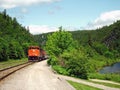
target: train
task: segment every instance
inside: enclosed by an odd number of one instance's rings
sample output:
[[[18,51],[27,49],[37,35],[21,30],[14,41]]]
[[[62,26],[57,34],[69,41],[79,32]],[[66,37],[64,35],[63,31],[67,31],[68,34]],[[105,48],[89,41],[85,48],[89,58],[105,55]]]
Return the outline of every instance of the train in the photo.
[[[30,46],[28,49],[28,61],[39,61],[44,60],[48,58],[46,53],[45,50],[44,50],[38,46]]]

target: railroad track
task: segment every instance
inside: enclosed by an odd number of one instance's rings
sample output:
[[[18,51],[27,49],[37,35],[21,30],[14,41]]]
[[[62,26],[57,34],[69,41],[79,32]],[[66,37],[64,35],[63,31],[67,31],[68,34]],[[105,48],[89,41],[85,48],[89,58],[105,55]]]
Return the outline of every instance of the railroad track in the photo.
[[[29,65],[33,64],[33,62],[29,62],[25,63],[14,66],[0,70],[0,81],[6,77],[19,70]]]

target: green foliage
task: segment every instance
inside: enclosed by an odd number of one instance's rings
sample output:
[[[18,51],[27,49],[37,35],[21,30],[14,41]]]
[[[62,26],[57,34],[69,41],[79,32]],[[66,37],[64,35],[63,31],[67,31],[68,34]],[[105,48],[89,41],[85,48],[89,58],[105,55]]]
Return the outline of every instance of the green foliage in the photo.
[[[105,57],[112,58],[114,57],[113,53],[109,51],[106,51],[104,54]]]
[[[100,53],[98,54],[103,55],[107,57],[108,58],[116,58],[120,57],[120,21],[118,21],[114,23],[109,26],[105,26],[101,28],[94,30],[86,30],[80,31],[82,30],[76,31],[71,32],[73,36],[74,39],[78,41],[79,45],[88,46],[90,46],[98,52],[96,53]],[[113,52],[114,51],[116,52]]]
[[[46,49],[50,55],[54,54],[55,56],[59,56],[61,54],[66,50],[69,50],[73,47],[74,41],[72,38],[72,35],[68,32],[61,29],[63,28],[59,28],[60,30],[56,32],[51,35],[48,35],[48,39],[46,43]]]
[[[48,36],[48,41],[46,43],[46,50],[48,50],[48,52],[51,57],[48,61],[49,62],[47,63],[52,65],[54,69],[58,71],[58,73],[65,74],[69,74],[69,75],[83,78],[87,78],[88,68],[88,59],[84,52],[85,52],[84,48],[82,46],[78,49],[80,50],[74,49],[78,46],[76,45],[75,47],[75,43],[76,44],[72,38],[71,34],[70,33],[65,31],[60,28],[61,29],[57,32],[53,33],[53,34]]]
[[[104,51],[105,52],[108,50],[106,46],[103,44],[98,43],[94,43],[93,46],[93,47],[100,55],[104,55]]]
[[[9,56],[8,58],[8,45],[6,41],[2,38],[0,38],[0,61],[7,60],[8,60]]]
[[[57,73],[65,75],[69,75],[69,74],[65,68],[61,66],[57,65],[53,66],[53,68],[56,72],[57,70]]]
[[[56,56],[52,55],[51,56],[47,62],[49,65],[58,65],[58,58]]]
[[[120,75],[118,74],[103,74],[95,73],[91,73],[87,76],[89,76],[89,78],[96,79],[109,80],[113,81],[120,82],[120,77],[119,79]]]
[[[22,46],[19,46],[21,45],[17,42],[10,42],[9,45],[9,58],[12,59],[20,59],[24,57],[24,52]]]
[[[1,13],[0,11],[0,61],[11,59],[19,59],[24,57],[28,55],[26,54],[27,48],[27,47],[28,46],[24,47],[25,45],[24,43],[28,44],[26,45],[30,44],[28,45],[35,43],[33,37],[34,36],[30,34],[28,29],[27,31],[26,28],[21,26],[17,21],[17,19],[15,18],[11,18],[8,14],[7,16],[7,11],[5,10]]]
[[[74,87],[75,87],[76,90],[102,90],[100,89],[86,85],[79,83],[71,81],[67,81]]]
[[[71,76],[74,76],[87,79],[87,74],[89,71],[88,59],[84,52],[81,50],[83,50],[82,46],[79,50],[72,50],[72,51],[68,53],[68,56],[66,53],[62,55],[62,58],[66,60],[65,64],[66,62],[65,68],[67,68],[67,70]]]

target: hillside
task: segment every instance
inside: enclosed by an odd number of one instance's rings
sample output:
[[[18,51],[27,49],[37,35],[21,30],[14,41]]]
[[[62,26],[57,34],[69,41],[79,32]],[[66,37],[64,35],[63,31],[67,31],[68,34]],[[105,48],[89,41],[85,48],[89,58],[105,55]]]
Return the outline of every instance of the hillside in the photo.
[[[108,46],[115,46],[112,44],[116,44],[112,42],[115,42],[113,41],[117,42],[118,41],[119,43],[120,39],[120,35],[119,37],[120,33],[120,21],[118,21],[113,24],[109,26],[105,26],[102,28],[94,30],[90,30],[76,31],[70,32],[73,34],[73,38],[77,40],[80,44],[87,44],[89,40],[92,40],[92,42],[97,42],[104,43]]]
[[[0,61],[11,59],[18,59],[22,58],[26,56],[26,52],[27,48],[29,45],[34,43],[33,35],[30,34],[28,29],[27,31],[25,28],[26,27],[24,27],[20,24],[18,23],[16,18],[13,18],[8,15],[7,14],[5,9],[3,12],[0,12]]]
[[[111,51],[115,50],[114,52],[118,53],[116,52],[120,53],[120,21],[118,21],[114,23],[109,26],[105,26],[101,28],[94,30],[83,30],[73,31],[69,32],[72,33],[73,38],[78,41],[79,45],[86,46],[88,45],[92,47],[92,48],[96,48],[96,46],[100,46],[101,44],[101,48],[103,45],[104,47],[109,49]],[[43,47],[45,44],[47,40],[47,36],[52,33],[47,33],[45,34],[35,35],[34,37],[35,41],[39,43],[39,45]],[[99,54],[99,51],[98,52]]]
[[[118,21],[113,24],[109,26],[106,26],[102,28],[95,30],[91,30],[79,31],[75,31],[71,32],[73,36],[74,39],[77,40],[80,45],[85,45],[83,46],[89,45],[93,48],[97,47],[96,46],[96,42],[98,45],[98,43],[104,46],[110,50],[108,51],[112,51],[117,53],[117,57],[120,52],[120,21]]]
[[[34,38],[35,42],[36,42],[40,45],[38,46],[44,47],[45,43],[46,44],[48,34],[49,35],[53,33],[42,33],[44,34],[34,35]]]

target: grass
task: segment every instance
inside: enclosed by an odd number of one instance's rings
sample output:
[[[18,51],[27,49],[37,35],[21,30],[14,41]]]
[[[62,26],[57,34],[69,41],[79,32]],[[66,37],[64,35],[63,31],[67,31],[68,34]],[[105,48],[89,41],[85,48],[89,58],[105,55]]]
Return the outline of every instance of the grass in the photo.
[[[98,88],[97,88],[86,85],[75,82],[71,81],[68,80],[69,83],[77,90],[103,90]]]
[[[4,61],[0,62],[0,69],[8,68],[9,67],[21,64],[27,62],[28,62],[27,58],[22,58],[24,59],[16,60],[12,60]]]
[[[100,84],[106,86],[117,88],[120,88],[120,85],[110,83],[106,82],[101,82],[93,81],[89,81],[97,84]]]

